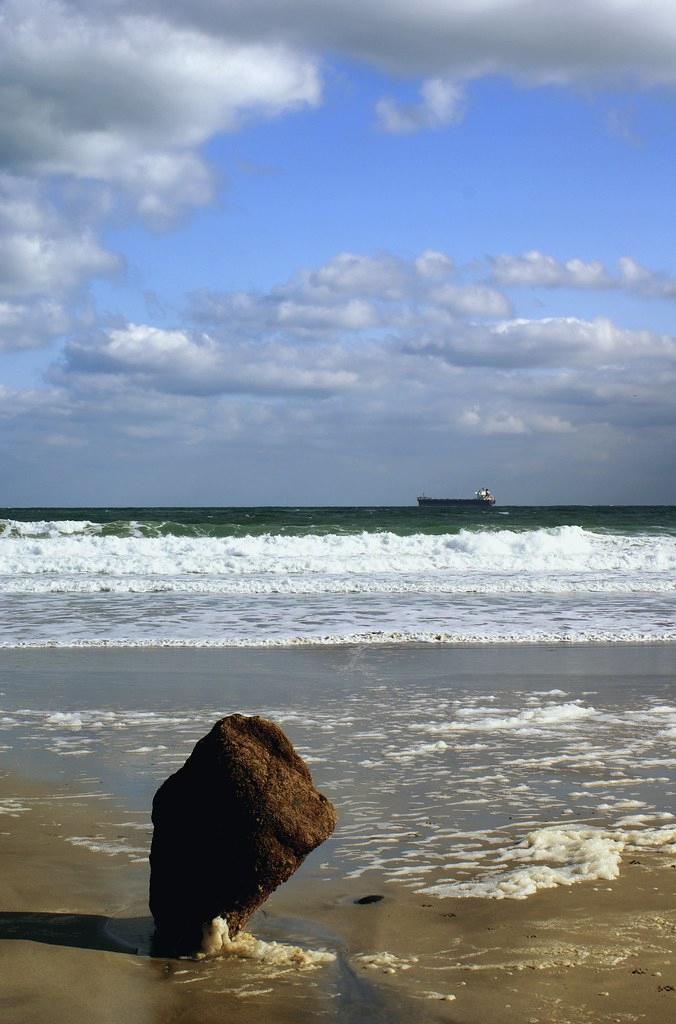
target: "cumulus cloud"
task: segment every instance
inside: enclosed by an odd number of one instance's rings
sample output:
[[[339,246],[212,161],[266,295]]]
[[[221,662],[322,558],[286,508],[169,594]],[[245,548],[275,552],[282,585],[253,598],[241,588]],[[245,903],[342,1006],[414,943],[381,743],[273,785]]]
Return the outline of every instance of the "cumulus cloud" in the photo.
[[[398,298],[408,289],[412,269],[401,259],[391,254],[384,253],[374,257],[344,251],[319,268],[300,271],[290,286],[317,300],[328,300],[343,295],[376,296],[387,298]],[[443,254],[436,254],[440,260],[444,260]],[[449,272],[453,269],[449,262]]]
[[[0,174],[0,350],[5,351],[43,347],[70,328],[75,310],[74,301],[83,294],[86,283],[92,278],[117,274],[122,268],[122,260],[100,246],[91,226],[73,211],[59,209],[44,197],[38,185],[23,178]]]
[[[59,303],[46,300],[26,304],[0,300],[0,351],[40,348],[52,339],[66,333],[71,325],[71,318]]]
[[[335,501],[339,494],[328,487],[338,464],[364,461],[364,495],[375,493],[379,468],[390,478],[407,478],[407,460],[415,458],[416,474],[439,447],[461,446],[464,458],[492,467],[490,482],[497,491],[514,485],[515,471],[527,472],[531,458],[541,460],[543,468],[560,456],[573,472],[601,459],[610,447],[616,452],[608,462],[615,474],[637,453],[666,471],[668,438],[676,422],[676,368],[670,354],[656,346],[650,359],[630,345],[616,344],[611,355],[551,341],[555,325],[524,322],[501,332],[465,322],[463,344],[435,348],[414,346],[421,324],[399,334],[355,339],[351,336],[311,344],[292,335],[235,342],[224,329],[207,332],[130,323],[84,336],[70,346],[51,374],[51,386],[41,394],[25,392],[0,393],[0,416],[4,421],[0,447],[18,440],[77,454],[78,466],[90,451],[125,460],[138,459],[162,472],[194,472],[194,445],[199,445],[201,466],[222,469],[224,445],[231,453],[236,474],[253,463],[274,489],[274,480],[293,480],[302,447],[305,485],[311,463],[314,492]],[[526,346],[516,330],[530,332]],[[455,323],[454,333],[459,339],[464,325]],[[561,335],[572,325],[555,324]],[[561,347],[556,359],[548,349]]]
[[[90,227],[78,224],[73,218],[67,218],[42,198],[36,184],[7,175],[0,175],[0,296],[5,297],[36,295],[42,293],[52,296],[77,288],[84,278],[111,274],[119,270],[121,263],[119,258],[101,248]]]
[[[512,305],[498,289],[481,282],[472,282],[461,279],[451,258],[443,252],[428,250],[408,261],[388,253],[372,256],[342,252],[321,267],[302,269],[288,281],[264,294],[240,292],[218,294],[198,293],[192,296],[191,315],[200,322],[227,324],[230,330],[261,334],[280,328],[301,332],[308,337],[345,332],[366,332],[377,328],[399,331],[437,323],[446,327],[459,317],[494,318],[510,315]]]
[[[460,315],[467,316],[496,317],[509,315],[511,311],[511,306],[507,298],[500,292],[491,287],[481,284],[473,284],[463,285],[448,283],[431,291],[430,298],[441,307],[449,309]]]
[[[56,233],[15,231],[0,235],[0,296],[26,296],[40,293],[49,294],[62,293],[78,287],[84,279],[112,274],[122,266],[120,260],[100,247],[91,231],[65,231]]]
[[[522,0],[484,0],[480,3],[421,0],[415,5],[377,0],[295,0],[281,5],[275,0],[235,0],[217,5],[208,0],[118,0],[103,4],[88,0],[4,0],[0,29],[0,145],[5,169],[17,174],[64,175],[109,182],[128,191],[147,220],[161,225],[178,209],[209,201],[214,182],[199,150],[214,135],[235,129],[246,116],[275,116],[300,107],[317,105],[321,98],[321,67],[325,54],[341,54],[400,75],[422,78],[419,102],[408,107],[386,98],[378,106],[379,123],[386,131],[406,132],[449,125],[463,116],[463,81],[497,73],[531,84],[623,81],[628,78],[647,84],[676,82],[676,11],[659,0],[594,0],[571,6],[548,0],[526,5]]]
[[[623,257],[618,261],[620,273],[620,282],[627,290],[636,292],[647,297],[654,297],[668,299],[676,299],[676,278],[669,275],[649,270],[630,257]]]
[[[268,429],[298,440],[309,427],[327,440],[360,431],[404,438],[414,422],[417,433],[445,429],[481,438],[564,437],[589,424],[663,426],[676,420],[673,386],[676,379],[676,338],[658,332],[625,329],[606,318],[551,317],[535,319],[503,317],[501,303],[487,316],[494,290],[458,280],[460,272],[445,253],[428,252],[410,260],[343,253],[319,268],[306,268],[266,293],[240,292],[194,296],[193,314],[200,327],[170,329],[130,323],[87,333],[70,342],[50,373],[53,385],[100,416],[118,416],[136,439],[167,436],[171,403],[180,401],[180,416],[189,416],[192,431],[207,430],[217,404],[223,430],[235,429],[226,411],[252,398]],[[460,313],[460,302],[474,293],[481,299]]]
[[[172,23],[159,11],[143,13],[123,4],[74,4],[61,0],[5,0],[0,27],[0,148],[6,168],[22,174],[67,175],[113,183],[129,191],[148,220],[162,222],[180,205],[206,203],[212,194],[211,176],[197,150],[212,135],[235,128],[244,115],[270,116],[320,101],[320,86],[316,60],[277,42],[245,41],[213,35],[193,25]]]
[[[461,119],[470,82],[497,74],[524,85],[676,84],[676,8],[657,0],[589,0],[585,4],[515,0],[324,0],[228,0],[2,0],[0,24],[0,349],[29,349],[75,331],[50,370],[47,387],[29,391],[0,389],[3,441],[32,439],[65,453],[79,445],[121,456],[133,445],[148,453],[233,440],[260,447],[314,443],[354,459],[365,439],[383,452],[428,451],[458,434],[478,445],[561,443],[578,452],[577,431],[638,443],[642,432],[668,430],[676,418],[675,338],[652,331],[627,330],[606,317],[516,317],[517,287],[585,289],[589,308],[594,290],[620,289],[644,298],[676,298],[675,279],[625,256],[615,269],[589,258],[560,259],[538,250],[463,267],[431,248],[411,260],[391,253],[343,252],[264,291],[215,291],[192,296],[190,317],[170,326],[119,321],[100,325],[75,316],[91,279],[120,272],[122,263],[101,241],[106,216],[137,212],[152,227],[166,227],[179,212],[209,203],[217,186],[208,158],[208,142],[254,118],[267,119],[321,104],[323,65],[345,58],[344,74],[357,62],[410,80],[420,93],[410,106],[386,97],[377,108],[382,129],[402,133],[443,128]]]
[[[346,302],[327,306],[321,306],[286,300],[279,303],[277,314],[280,325],[293,327],[311,332],[330,330],[360,331],[378,325],[377,313],[372,305],[360,299],[353,299]]]
[[[407,351],[431,354],[454,364],[511,368],[609,366],[616,362],[627,362],[634,364],[648,360],[664,361],[668,366],[676,360],[676,337],[645,330],[631,330],[620,328],[603,316],[588,321],[575,317],[552,317],[531,320],[523,318],[502,321],[492,325],[465,323],[452,330],[431,332],[412,338],[404,344]]]
[[[445,253],[434,250],[425,250],[415,259],[414,264],[416,272],[422,279],[437,280],[442,278],[451,276],[454,271],[454,264],[450,257]]]
[[[621,290],[648,298],[676,299],[676,278],[668,274],[655,271],[645,267],[631,257],[623,256],[618,261],[616,274],[609,271],[601,261],[573,258],[563,261],[535,249],[519,255],[502,254],[490,260],[492,281],[505,287],[520,286],[530,287]]]
[[[582,288],[600,288],[612,286],[612,279],[601,262],[597,260],[587,262],[575,257],[564,262],[537,250],[533,250],[517,256],[505,254],[500,255],[493,260],[493,279],[502,285],[515,285]]]
[[[67,176],[110,183],[130,196],[146,220],[161,227],[180,209],[209,202],[214,190],[213,176],[200,151],[204,143],[220,133],[234,130],[247,116],[270,117],[321,102],[321,69],[327,54],[338,54],[404,76],[421,79],[419,102],[409,106],[384,98],[378,106],[379,123],[385,131],[404,132],[443,127],[458,120],[463,114],[463,81],[498,73],[529,84],[626,81],[651,84],[676,82],[676,11],[659,0],[589,0],[585,4],[562,5],[555,0],[484,0],[480,2],[424,0],[412,5],[399,0],[384,5],[380,0],[289,0],[231,0],[225,5],[206,0],[4,0],[0,25],[0,151],[5,169],[18,175]]]
[[[423,81],[420,89],[420,103],[405,105],[388,98],[380,99],[375,106],[378,126],[384,132],[395,134],[409,134],[425,129],[440,129],[460,121],[464,114],[464,90],[455,82],[441,78],[434,78]]]
[[[26,415],[36,415],[40,409],[49,406],[51,414],[58,414],[56,398],[56,392],[50,393],[44,389],[23,389],[13,388],[0,384],[0,419],[7,421]]]
[[[123,261],[100,246],[90,225],[72,210],[68,213],[46,200],[37,182],[0,173],[0,351],[43,347],[69,330],[88,282],[92,279],[117,273],[122,269]]]
[[[18,232],[0,237],[0,293],[7,295],[33,294],[37,292],[60,292],[75,287],[84,277],[101,276],[112,272],[120,265],[115,258],[101,249],[90,232],[77,233],[55,236]]]
[[[222,445],[230,446],[236,466],[263,465],[268,458],[275,472],[292,480],[300,446],[308,459],[316,452],[317,484],[341,460],[365,460],[364,494],[371,494],[380,467],[390,475],[412,457],[419,468],[440,446],[461,445],[465,457],[495,466],[489,482],[498,490],[505,487],[501,460],[520,453],[510,469],[529,467],[531,455],[546,466],[559,456],[578,469],[614,450],[608,464],[618,473],[628,458],[648,458],[666,472],[669,437],[676,422],[676,339],[647,331],[629,331],[609,321],[565,318],[483,320],[458,316],[434,304],[428,295],[440,281],[420,278],[414,260],[405,263],[411,296],[382,302],[376,292],[368,300],[388,320],[376,328],[318,327],[315,333],[300,333],[296,323],[280,324],[277,309],[289,283],[262,295],[243,292],[213,298],[211,323],[198,328],[162,328],[146,323],[124,323],[79,333],[51,368],[48,387],[35,392],[0,390],[1,447],[17,442],[58,449],[60,458],[101,459],[101,454],[166,467],[182,466],[191,474],[197,444],[202,465],[221,466]],[[358,297],[339,290],[334,301],[338,309]]]
[[[356,378],[346,366],[336,365],[330,350],[315,352],[309,361],[297,348],[280,345],[270,346],[218,341],[207,334],[176,330],[166,330],[143,324],[128,324],[121,328],[111,328],[90,339],[70,343],[66,346],[63,364],[53,375],[61,384],[74,375],[92,377],[110,375],[129,379],[150,390],[189,395],[210,396],[229,393],[247,394],[290,395],[309,394],[321,396],[351,385]]]
[[[52,299],[97,276],[115,272],[121,264],[99,241],[100,217],[89,221],[61,215],[47,193],[74,181],[107,188],[111,209],[121,197],[153,227],[166,227],[180,210],[206,204],[214,195],[214,175],[204,156],[204,145],[216,135],[234,130],[249,117],[267,118],[320,104],[322,63],[338,54],[402,75],[421,79],[419,101],[408,107],[386,98],[379,105],[380,126],[395,133],[442,127],[463,116],[463,82],[487,74],[504,74],[529,84],[633,78],[646,84],[676,79],[676,14],[656,0],[594,0],[571,8],[546,0],[534,5],[512,0],[394,2],[384,6],[379,0],[297,0],[281,5],[273,0],[234,0],[224,5],[205,0],[109,0],[3,0],[0,27],[0,297],[10,300],[34,295]],[[374,328],[383,321],[380,310],[362,303],[412,299],[412,286],[436,279],[441,287],[453,276],[447,256],[423,252],[414,268],[392,256],[375,258],[343,253],[298,284],[305,294],[300,304],[293,294],[268,299],[276,317],[299,331]],[[615,287],[617,279],[645,295],[671,297],[672,282],[665,277],[640,278],[627,262],[613,279],[598,262],[573,259],[563,263],[536,250],[519,257],[499,256],[493,266],[493,283],[453,281],[437,304],[457,315],[507,316],[509,304],[494,285],[535,284],[578,287]],[[333,308],[340,293],[346,298],[343,311]]]
[[[576,362],[595,361],[599,359],[608,360],[628,355],[635,357],[676,355],[676,341],[670,336],[659,335],[652,332],[621,329],[603,316],[590,321],[574,317],[549,317],[535,320],[519,318],[496,325],[490,333],[495,340],[516,352],[523,358],[539,353],[543,362],[560,362],[572,359]]]
[[[472,77],[487,74],[505,74],[530,83],[573,83],[634,78],[647,84],[676,80],[676,10],[663,0],[589,0],[575,4],[562,4],[556,0],[419,0],[414,4],[401,0],[329,0],[290,0],[282,5],[274,0],[231,0],[226,4],[215,4],[210,0],[140,0],[146,10],[166,12],[185,24],[198,25],[205,31],[235,36],[244,40],[283,38],[291,45],[335,52],[405,75]]]
[[[344,252],[319,268],[303,270],[268,292],[197,293],[192,296],[189,314],[194,321],[233,338],[263,339],[269,342],[300,339],[310,343],[339,338],[352,345],[385,336],[409,354],[426,354],[459,366],[532,367],[607,365],[616,360],[675,360],[676,342],[672,335],[646,330],[628,330],[601,316],[588,319],[573,317],[518,318],[512,315],[512,305],[502,291],[484,282],[467,280],[467,271],[460,272],[445,253],[427,251],[407,261],[385,253],[373,258]],[[558,271],[576,275],[586,289],[590,277],[607,280],[601,264],[571,260],[572,271],[547,259],[537,263],[547,269],[550,283]],[[634,271],[646,289],[645,276]]]

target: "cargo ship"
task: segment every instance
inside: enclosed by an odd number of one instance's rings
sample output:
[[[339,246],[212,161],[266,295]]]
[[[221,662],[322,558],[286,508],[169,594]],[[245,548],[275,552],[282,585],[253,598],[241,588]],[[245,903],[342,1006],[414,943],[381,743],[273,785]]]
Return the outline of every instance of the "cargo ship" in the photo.
[[[417,497],[418,506],[423,507],[445,508],[448,507],[492,507],[495,503],[495,498],[488,488],[484,488],[477,490],[474,498],[463,499],[457,498],[437,498],[422,496]]]

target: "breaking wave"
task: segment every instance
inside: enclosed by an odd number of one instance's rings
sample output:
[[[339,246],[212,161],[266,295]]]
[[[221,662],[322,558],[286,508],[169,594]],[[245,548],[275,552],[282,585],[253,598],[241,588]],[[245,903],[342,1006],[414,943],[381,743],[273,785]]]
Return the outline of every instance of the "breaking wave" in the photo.
[[[88,522],[19,523],[5,519],[0,536],[0,591],[7,593],[106,592],[129,593],[167,591],[213,593],[509,593],[586,591],[627,593],[672,591],[676,574],[676,540],[666,535],[599,534],[574,525],[524,531],[492,530],[401,536],[392,532],[287,536],[269,533],[258,536],[226,537],[104,535],[102,525]]]

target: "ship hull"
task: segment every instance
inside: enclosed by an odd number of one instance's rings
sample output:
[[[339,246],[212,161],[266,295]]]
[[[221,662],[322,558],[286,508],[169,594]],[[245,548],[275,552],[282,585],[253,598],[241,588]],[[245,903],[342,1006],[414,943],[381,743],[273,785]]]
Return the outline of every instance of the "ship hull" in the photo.
[[[474,507],[491,508],[495,500],[475,499],[430,498],[424,497],[418,497],[417,501],[419,507],[443,507]]]

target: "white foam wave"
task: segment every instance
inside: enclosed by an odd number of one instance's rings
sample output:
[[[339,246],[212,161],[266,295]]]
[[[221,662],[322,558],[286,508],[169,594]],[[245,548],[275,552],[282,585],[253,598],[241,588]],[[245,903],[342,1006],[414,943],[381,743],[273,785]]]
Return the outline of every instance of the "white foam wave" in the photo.
[[[66,841],[71,845],[84,848],[93,853],[97,853],[112,857],[123,855],[134,858],[146,858],[148,852],[146,846],[136,846],[130,845],[121,839],[111,839],[101,835],[84,837],[76,836],[66,837]]]
[[[419,575],[415,578],[388,576],[304,576],[300,573],[287,576],[205,577],[108,576],[86,575],[45,576],[25,575],[0,577],[0,594],[58,595],[63,594],[91,595],[100,594],[151,595],[155,594],[241,596],[346,595],[374,594],[385,595],[483,595],[487,596],[581,594],[636,595],[649,593],[670,595],[674,590],[673,579],[660,575],[647,574],[634,577],[616,576],[564,576],[515,574],[502,577],[489,574],[446,576]]]
[[[18,798],[12,797],[4,797],[0,802],[0,816],[5,816],[15,818],[31,809],[25,802]]]
[[[214,956],[231,956],[260,962],[268,966],[283,967],[287,966],[302,969],[313,969],[336,960],[335,954],[325,950],[310,950],[278,942],[261,940],[246,932],[241,932],[230,938],[227,920],[221,917],[216,917],[203,928],[202,945],[197,957]]]
[[[272,535],[219,538],[209,537],[145,537],[100,535],[97,524],[60,523],[58,536],[40,533],[45,524],[20,524],[36,532],[0,536],[0,590],[7,592],[129,592],[168,591],[214,593],[329,593],[381,592],[494,593],[592,591],[602,592],[673,591],[676,586],[676,539],[665,536],[603,535],[572,526],[524,531],[461,531],[455,534],[400,536],[389,532],[295,536]]]
[[[632,849],[654,849],[669,853],[676,853],[676,828],[669,826],[639,830],[552,826],[541,828],[532,832],[515,848],[506,851],[497,858],[497,863],[512,863],[514,867],[468,880],[447,879],[417,891],[439,897],[475,897],[497,899],[524,899],[541,889],[572,885],[583,881],[601,879],[612,880],[618,877],[623,853]]]
[[[406,958],[399,956],[388,951],[379,951],[379,952],[368,954],[357,954],[354,958],[355,962],[363,969],[368,970],[377,970],[387,974],[394,974],[400,971],[407,971],[414,967],[418,962],[418,958],[414,956]]]
[[[56,712],[47,718],[47,724],[56,726],[65,727],[75,731],[80,731],[82,728],[82,721],[79,713],[70,713]]]
[[[82,534],[98,534],[103,530],[103,525],[84,520],[48,520],[22,521],[11,519],[0,519],[0,538],[43,538],[70,537]]]
[[[579,700],[565,703],[524,710],[515,715],[501,716],[489,708],[466,709],[458,711],[460,720],[430,726],[430,731],[436,733],[513,731],[521,733],[545,729],[558,729],[571,725],[576,725],[581,720],[593,718],[599,714],[595,708],[582,705]]]
[[[342,634],[283,635],[270,638],[258,636],[224,638],[204,637],[123,637],[111,639],[97,636],[84,638],[56,637],[28,639],[0,640],[0,649],[64,648],[85,649],[112,648],[202,648],[206,649],[326,646],[422,644],[484,645],[493,644],[518,644],[531,645],[560,643],[567,644],[648,644],[676,642],[676,628],[644,630],[624,629],[607,630],[590,628],[560,631],[542,630],[503,632],[432,633],[424,631],[393,631],[353,632]]]

